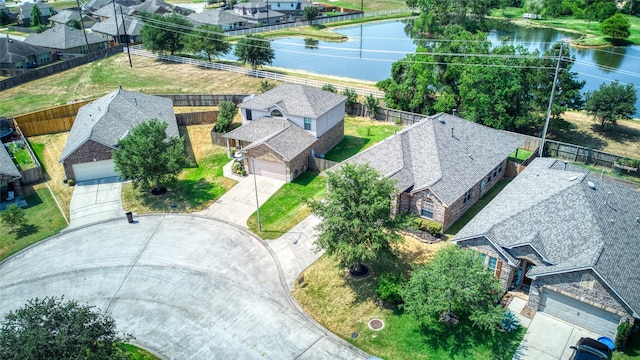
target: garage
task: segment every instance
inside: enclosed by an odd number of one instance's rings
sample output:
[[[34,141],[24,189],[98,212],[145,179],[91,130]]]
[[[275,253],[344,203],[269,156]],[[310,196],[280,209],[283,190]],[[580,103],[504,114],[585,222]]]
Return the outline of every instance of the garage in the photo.
[[[272,178],[280,180],[286,181],[286,168],[285,164],[277,163],[261,160],[254,159],[256,160],[251,161],[255,167],[255,174]]]
[[[620,316],[614,314],[561,294],[544,288],[539,309],[538,310],[578,326],[594,332],[599,335],[615,338],[616,330],[621,318]]]
[[[85,163],[73,164],[73,170],[76,182],[92,180],[104,178],[120,176],[116,172],[114,166],[113,160],[109,159],[109,160],[98,161]]]

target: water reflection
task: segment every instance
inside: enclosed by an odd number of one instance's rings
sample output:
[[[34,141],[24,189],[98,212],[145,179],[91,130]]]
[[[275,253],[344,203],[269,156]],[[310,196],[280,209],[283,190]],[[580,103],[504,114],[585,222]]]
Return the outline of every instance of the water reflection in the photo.
[[[624,47],[609,47],[601,49],[589,49],[577,48],[573,50],[576,55],[576,58],[581,60],[594,62],[603,72],[607,74],[619,69],[621,66],[628,48]]]
[[[315,50],[318,48],[319,40],[311,38],[304,38],[304,41],[305,49],[310,50]]]

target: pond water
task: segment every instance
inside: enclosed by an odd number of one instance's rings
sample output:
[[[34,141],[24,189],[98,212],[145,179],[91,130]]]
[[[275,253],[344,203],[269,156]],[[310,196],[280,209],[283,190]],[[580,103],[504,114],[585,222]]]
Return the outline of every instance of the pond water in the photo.
[[[348,40],[344,42],[311,41],[301,38],[284,38],[272,40],[272,46],[275,52],[273,66],[322,74],[372,81],[379,81],[389,77],[392,63],[404,57],[407,53],[414,52],[416,47],[412,39],[406,33],[407,19],[370,23],[340,28],[334,31],[346,36]],[[578,79],[587,81],[583,91],[595,90],[603,83],[618,80],[623,83],[632,83],[640,93],[640,46],[635,45],[626,47],[590,48],[585,49],[571,48],[571,53],[577,57],[572,71],[578,73]],[[577,35],[544,28],[527,28],[501,23],[499,27],[489,32],[489,40],[495,44],[506,43],[523,46],[529,49],[543,52],[556,42]],[[636,106],[638,111],[636,116],[640,116],[640,97]],[[231,54],[228,59],[236,59]]]

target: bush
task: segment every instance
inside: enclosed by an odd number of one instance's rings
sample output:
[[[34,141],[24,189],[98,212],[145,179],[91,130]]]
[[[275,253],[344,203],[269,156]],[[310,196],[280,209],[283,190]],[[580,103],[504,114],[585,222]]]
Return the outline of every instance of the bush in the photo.
[[[402,276],[390,273],[385,273],[381,276],[375,291],[379,298],[385,302],[395,305],[403,303],[401,295],[401,289],[406,281]]]
[[[500,324],[501,328],[507,332],[510,332],[518,329],[520,325],[519,319],[516,316],[513,312],[509,311],[505,311],[503,314]]]
[[[237,174],[239,174],[244,170],[241,162],[236,161],[236,162],[233,163],[232,168],[233,172]]]
[[[219,113],[214,129],[215,132],[222,133],[226,133],[238,110],[236,106],[233,102],[227,101],[223,101],[218,105],[219,109]]]
[[[442,224],[431,220],[420,218],[419,217],[414,220],[414,224],[416,225],[417,229],[421,231],[425,231],[429,233],[433,236],[436,237],[440,235],[442,230]]]
[[[617,162],[619,165],[626,166],[634,168],[637,168],[639,163],[639,161],[634,159],[626,158],[621,158],[617,160]]]
[[[355,105],[357,102],[357,94],[354,89],[349,88],[345,88],[341,94],[347,97],[345,104],[346,107],[350,107]]]
[[[68,178],[67,183],[69,186],[73,186],[75,185],[75,181],[73,179],[69,179]]]
[[[262,94],[263,93],[266,92],[274,88],[275,88],[275,84],[271,83],[267,80],[263,80],[260,85]]]
[[[247,171],[244,169],[241,170],[241,175],[243,176],[247,176]]]
[[[630,323],[626,321],[624,321],[618,325],[617,331],[615,339],[615,345],[616,349],[623,349],[626,345],[627,340],[630,334],[632,327]]]
[[[328,83],[324,85],[323,84],[322,90],[327,91],[334,92],[332,93],[337,93],[337,90],[333,84]]]

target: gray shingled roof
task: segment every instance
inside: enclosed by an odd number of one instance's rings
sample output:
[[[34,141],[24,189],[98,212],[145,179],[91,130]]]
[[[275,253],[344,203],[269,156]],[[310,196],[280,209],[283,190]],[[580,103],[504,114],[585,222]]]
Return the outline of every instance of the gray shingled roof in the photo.
[[[640,268],[640,193],[588,174],[583,170],[570,165],[563,171],[564,164],[554,159],[542,158],[534,161],[455,236],[454,241],[484,236],[507,250],[530,242],[550,264],[534,267],[528,274],[533,277],[588,268],[593,268],[637,314],[640,309],[640,283],[631,269]]]
[[[143,1],[141,0],[91,0],[82,7],[90,12],[90,13],[102,8],[109,6],[113,8],[113,2],[115,1],[116,9],[120,6],[127,7],[139,4]]]
[[[346,100],[345,96],[315,88],[303,85],[289,84],[284,84],[262,94],[257,95],[239,105],[241,108],[246,109],[258,110],[268,112],[274,105],[281,109],[284,115],[288,115],[312,118],[316,119],[342,102]]]
[[[447,114],[439,114],[426,118],[391,137],[354,156],[346,161],[352,163],[368,163],[383,175],[397,180],[396,186],[399,191],[417,192],[429,188],[440,200],[449,205],[462,196],[472,187],[503,161],[524,142],[523,138],[514,134],[493,129]]]
[[[187,16],[189,20],[197,25],[205,24],[214,25],[223,25],[234,24],[240,22],[244,22],[245,19],[236,14],[229,11],[216,9],[206,9],[199,13],[193,13]]]
[[[20,178],[21,174],[12,160],[8,151],[4,145],[0,145],[1,149],[0,150],[0,174],[7,175],[11,176],[15,178]]]
[[[117,16],[120,20],[123,13],[126,16],[132,13],[132,11],[130,7],[122,5],[116,5],[115,10],[111,3],[102,7],[97,10],[93,11],[92,15],[107,18],[112,18]]]
[[[264,144],[269,147],[282,156],[285,161],[289,161],[315,143],[316,138],[302,128],[283,118],[273,118],[265,117],[247,123],[240,127],[224,135],[224,137],[250,142],[252,143],[241,150],[245,151]]]
[[[18,61],[24,61],[25,57],[34,55],[36,56],[40,54],[50,53],[50,50],[16,40],[4,38],[0,38],[0,63],[14,63]]]
[[[49,20],[57,23],[66,24],[72,20],[80,20],[80,16],[79,12],[75,9],[66,9],[62,10],[57,14],[49,18]]]
[[[43,47],[55,49],[70,49],[85,46],[87,41],[91,44],[106,42],[106,40],[99,35],[88,33],[86,35],[87,37],[85,41],[85,35],[82,30],[72,28],[69,26],[59,24],[41,33],[32,33],[26,38],[24,42],[30,44]]]
[[[119,139],[126,135],[130,129],[141,123],[154,118],[168,123],[167,136],[179,136],[177,123],[173,109],[173,104],[170,99],[156,96],[127,91],[119,89],[96,100],[80,108],[77,115],[60,158],[61,163],[85,142],[91,140],[114,149]]]
[[[118,18],[112,17],[108,18],[101,22],[96,23],[90,28],[94,32],[104,34],[111,36],[124,35],[126,30],[126,34],[129,36],[139,36],[144,23],[136,18],[125,16],[124,27],[122,20],[118,14]],[[118,28],[116,31],[116,24],[117,23]]]
[[[56,11],[54,7],[48,4],[40,3],[34,3],[28,2],[30,3],[23,3],[19,5],[20,12],[24,20],[25,19],[30,19],[30,12],[34,6],[38,7],[43,17],[48,17],[53,9],[54,15]]]

